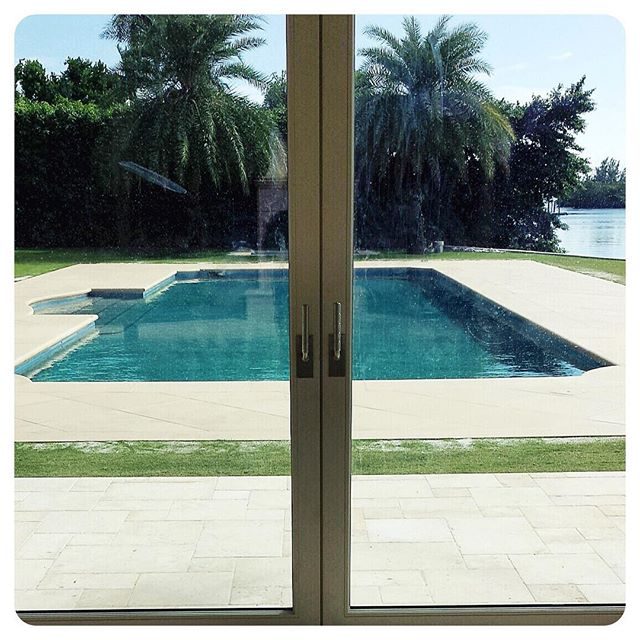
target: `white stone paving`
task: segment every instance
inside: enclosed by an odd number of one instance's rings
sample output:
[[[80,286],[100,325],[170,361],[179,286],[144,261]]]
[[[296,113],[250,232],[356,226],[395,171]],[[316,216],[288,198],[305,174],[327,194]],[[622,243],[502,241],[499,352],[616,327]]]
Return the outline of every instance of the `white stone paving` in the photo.
[[[292,605],[291,574],[290,479],[285,477],[189,478],[25,478],[16,480],[16,604],[19,610],[191,607],[286,607]],[[596,603],[624,602],[624,472],[358,476],[353,479],[352,522],[352,604],[357,605]]]

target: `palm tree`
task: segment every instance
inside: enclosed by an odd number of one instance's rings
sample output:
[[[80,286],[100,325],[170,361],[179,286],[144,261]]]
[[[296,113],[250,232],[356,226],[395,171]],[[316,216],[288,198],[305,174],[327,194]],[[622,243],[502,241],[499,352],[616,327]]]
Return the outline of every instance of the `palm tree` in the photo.
[[[121,59],[120,68],[133,99],[134,118],[129,130],[129,146],[140,162],[181,182],[192,192],[197,192],[203,179],[210,179],[215,187],[240,187],[247,191],[252,168],[259,156],[268,154],[272,121],[267,113],[235,91],[233,83],[241,79],[259,87],[266,86],[266,78],[242,60],[242,54],[264,44],[264,39],[249,34],[260,28],[259,18],[245,15],[117,15],[112,18],[104,36],[118,40]]]
[[[367,27],[364,32],[379,45],[359,50],[364,59],[356,77],[356,178],[361,227],[368,207],[377,206],[390,211],[409,211],[414,220],[418,248],[424,249],[428,240],[446,230],[454,186],[463,177],[470,161],[478,161],[490,177],[495,161],[506,161],[513,135],[507,118],[502,114],[491,93],[478,76],[490,74],[490,67],[480,56],[487,37],[474,23],[450,27],[450,16],[440,18],[429,32],[423,35],[421,26],[414,16],[403,19],[403,36],[398,38],[386,29],[376,26]]]

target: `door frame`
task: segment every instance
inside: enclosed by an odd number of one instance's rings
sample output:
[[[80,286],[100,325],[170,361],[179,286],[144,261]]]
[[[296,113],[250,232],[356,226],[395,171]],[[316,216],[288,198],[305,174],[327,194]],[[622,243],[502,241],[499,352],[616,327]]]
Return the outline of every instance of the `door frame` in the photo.
[[[292,531],[293,609],[139,610],[19,612],[21,619],[30,624],[190,625],[329,624],[362,625],[608,625],[620,619],[625,606],[591,605],[440,607],[350,607],[351,380],[351,338],[353,254],[353,94],[355,17],[351,15],[288,15],[287,20],[287,75],[288,79],[290,312],[292,507]],[[302,335],[302,304],[309,307],[309,334],[316,339],[312,378],[295,378],[296,337]],[[328,375],[335,302],[341,302],[346,376]]]

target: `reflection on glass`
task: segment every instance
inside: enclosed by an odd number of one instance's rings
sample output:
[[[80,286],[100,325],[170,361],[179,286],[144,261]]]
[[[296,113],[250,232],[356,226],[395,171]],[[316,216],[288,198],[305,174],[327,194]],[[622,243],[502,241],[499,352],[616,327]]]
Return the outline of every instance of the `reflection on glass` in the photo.
[[[591,16],[526,16],[440,17],[362,16],[356,21],[355,142],[355,197],[351,599],[352,606],[624,603],[624,286],[624,261],[580,260],[560,254],[561,247],[586,256],[625,256],[615,238],[625,226],[621,208],[560,216],[564,206],[624,206],[624,169],[609,157],[590,173],[587,161],[622,150],[623,133],[608,123],[609,148],[599,148],[597,126],[584,118],[597,107],[593,99],[594,86],[623,95],[621,28],[610,19]],[[579,43],[587,32],[597,32],[607,40],[609,78],[597,73],[599,61]],[[549,35],[561,31],[568,56],[553,56],[558,43]],[[514,87],[532,83],[545,89],[514,96]]]

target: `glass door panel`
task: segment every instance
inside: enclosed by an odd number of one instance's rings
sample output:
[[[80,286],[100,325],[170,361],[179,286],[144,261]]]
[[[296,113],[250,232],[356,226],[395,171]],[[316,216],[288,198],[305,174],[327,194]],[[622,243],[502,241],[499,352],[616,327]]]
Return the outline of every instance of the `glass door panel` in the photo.
[[[355,607],[494,605],[616,604],[624,603],[624,278],[624,246],[617,243],[615,259],[592,259],[598,269],[584,270],[584,260],[560,253],[574,225],[570,207],[595,186],[607,166],[615,175],[612,189],[624,194],[624,175],[619,162],[607,160],[589,177],[586,162],[599,159],[598,123],[585,118],[598,108],[591,99],[594,83],[609,81],[597,73],[598,57],[585,47],[577,49],[576,70],[561,69],[559,56],[531,61],[546,91],[517,97],[500,83],[525,77],[530,67],[501,69],[502,59],[514,59],[523,48],[551,50],[550,33],[561,29],[564,41],[579,41],[586,30],[596,29],[613,43],[608,53],[618,95],[624,94],[621,26],[610,18],[593,16],[359,16],[356,22],[354,221],[350,604]],[[621,210],[596,211],[592,199],[591,210],[581,212],[576,226],[581,255],[602,256],[602,244],[615,245]],[[606,218],[608,241],[587,240],[580,224],[598,225]],[[623,152],[623,133],[614,127],[605,155]],[[572,171],[580,166],[586,171],[580,182]]]
[[[18,25],[16,37],[16,607],[19,612],[109,610],[292,609],[296,585],[296,615],[312,616],[318,581],[314,561],[293,575],[292,556],[317,547],[318,533],[306,527],[317,506],[300,469],[314,470],[309,458],[318,455],[311,439],[304,453],[294,455],[293,468],[307,498],[303,506],[296,496],[292,519],[292,401],[294,446],[300,412],[317,391],[313,381],[297,394],[289,354],[300,331],[298,315],[290,320],[290,303],[299,307],[301,281],[290,261],[290,202],[314,201],[311,187],[288,190],[288,141],[301,139],[304,119],[313,130],[314,93],[303,85],[289,86],[292,127],[288,120],[285,16],[222,15],[123,15],[115,16],[31,16]],[[289,43],[306,63],[307,83],[317,83],[317,19],[299,20]],[[307,280],[316,272],[313,236],[305,239]],[[318,215],[310,205],[295,223],[303,224]],[[304,154],[301,169],[292,172],[299,184],[307,178]],[[300,539],[292,546],[292,521],[300,523]],[[73,46],[73,34],[83,34],[84,49]],[[70,42],[66,49],[54,48],[53,40]],[[318,429],[312,415],[306,428]],[[296,67],[292,82],[303,75]]]

